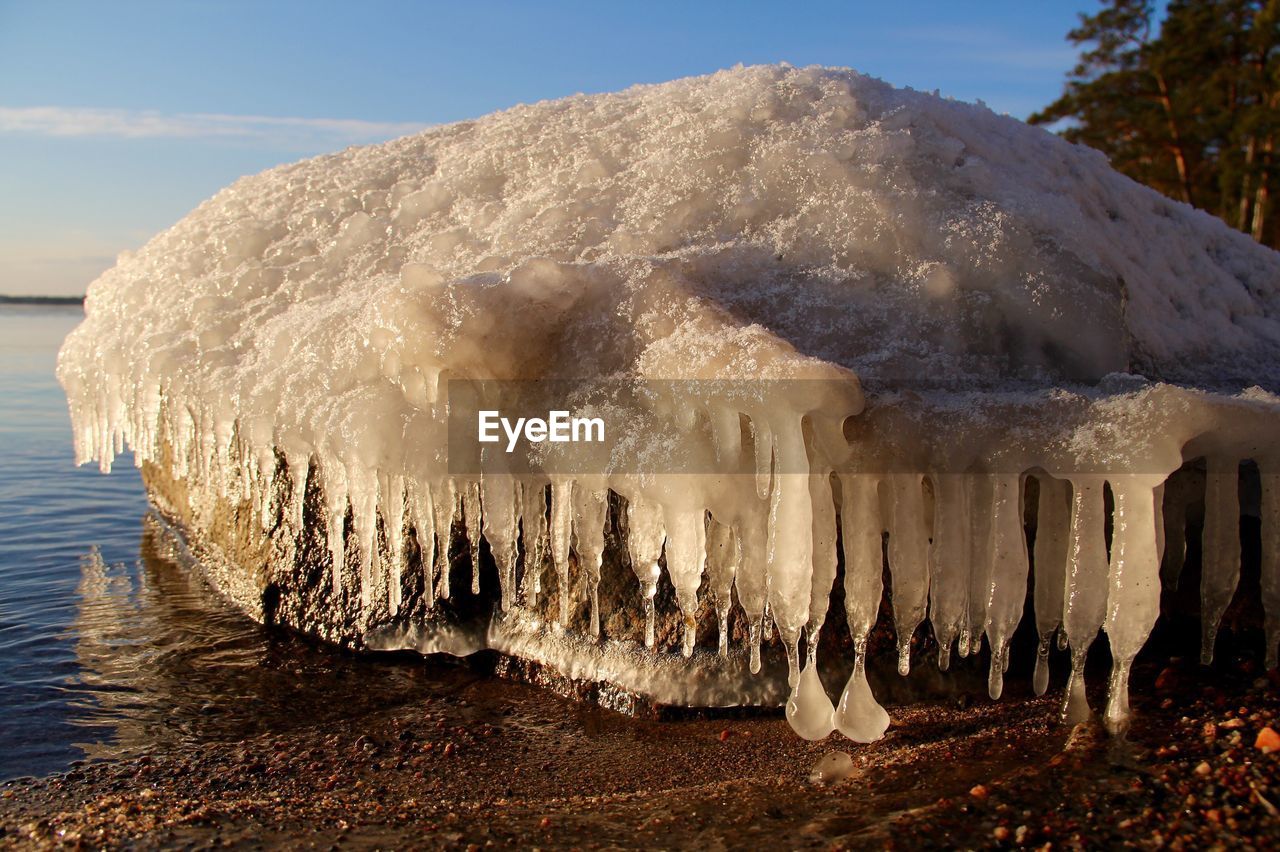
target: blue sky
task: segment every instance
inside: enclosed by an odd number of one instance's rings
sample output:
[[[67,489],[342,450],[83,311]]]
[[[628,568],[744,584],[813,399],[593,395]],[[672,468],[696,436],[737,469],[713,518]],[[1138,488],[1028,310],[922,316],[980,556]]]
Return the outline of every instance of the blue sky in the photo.
[[[425,125],[473,117],[520,103],[705,73],[733,65],[772,62],[850,66],[894,83],[985,103],[1021,118],[1056,97],[1075,55],[1063,38],[1081,12],[1098,8],[1092,0],[1013,2],[664,2],[376,2],[195,2],[73,2],[0,0],[0,293],[78,293],[124,249],[136,247],[236,177],[326,151],[393,137]]]

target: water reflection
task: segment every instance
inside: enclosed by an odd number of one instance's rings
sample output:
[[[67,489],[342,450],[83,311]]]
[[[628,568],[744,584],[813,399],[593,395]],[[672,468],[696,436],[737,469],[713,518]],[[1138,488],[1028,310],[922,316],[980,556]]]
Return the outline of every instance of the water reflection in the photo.
[[[89,758],[99,759],[138,753],[179,740],[235,740],[267,731],[284,732],[295,728],[359,715],[390,705],[420,700],[461,686],[472,678],[461,668],[425,664],[420,660],[361,657],[318,646],[285,632],[261,627],[222,602],[189,566],[184,551],[158,519],[151,515],[145,519],[137,567],[106,563],[95,547],[82,559],[75,618],[65,636],[73,641],[79,671],[68,683],[72,723],[86,735],[79,746]]]
[[[81,309],[0,306],[0,779],[62,771],[74,760],[134,753],[180,740],[233,739],[267,730],[282,731],[431,695],[468,676],[456,669],[427,668],[421,661],[369,660],[315,646],[286,634],[265,630],[219,602],[184,561],[148,508],[138,472],[122,457],[109,477],[74,465],[66,400],[53,375],[57,347],[82,316]]]

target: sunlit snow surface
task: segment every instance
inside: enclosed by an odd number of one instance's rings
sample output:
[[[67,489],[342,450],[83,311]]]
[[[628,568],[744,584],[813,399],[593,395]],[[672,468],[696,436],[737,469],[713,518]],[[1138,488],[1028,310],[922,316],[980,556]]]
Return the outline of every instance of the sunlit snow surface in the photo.
[[[1107,718],[1120,723],[1127,712],[1127,669],[1158,615],[1164,480],[1187,459],[1207,458],[1205,653],[1238,578],[1236,464],[1252,458],[1263,472],[1263,582],[1272,657],[1279,637],[1280,256],[1210,217],[1139,186],[1110,169],[1101,155],[980,107],[898,89],[845,70],[752,67],[611,94],[540,103],[240,179],[94,282],[84,323],[64,344],[58,370],[71,404],[79,458],[107,465],[127,443],[140,461],[167,458],[199,495],[249,500],[270,526],[277,512],[297,532],[307,469],[317,467],[323,484],[334,594],[358,594],[365,612],[396,613],[406,535],[447,553],[446,529],[459,512],[473,541],[484,534],[500,569],[505,609],[537,597],[537,582],[514,588],[519,554],[548,550],[557,572],[568,572],[569,551],[599,577],[607,488],[627,499],[628,553],[647,601],[665,569],[689,629],[699,596],[713,593],[723,623],[732,593],[751,625],[753,671],[764,618],[772,618],[789,652],[794,693],[788,715],[802,735],[876,739],[889,722],[867,687],[862,660],[834,708],[803,648],[823,623],[841,545],[848,619],[860,659],[881,598],[882,532],[888,532],[894,613],[906,668],[911,634],[927,618],[947,655],[977,653],[985,635],[992,654],[990,694],[1000,695],[1010,636],[1021,617],[1029,564],[1022,518],[1026,476],[1040,479],[1035,618],[1044,646],[1061,627],[1078,665],[1101,628],[1116,660]],[[674,379],[725,380],[733,392],[700,391],[624,412],[637,441],[619,443],[591,476],[450,476],[446,450],[446,379],[575,379],[579,400],[603,388]],[[739,477],[643,470],[646,457],[714,458]],[[296,486],[289,506],[269,500],[279,451]],[[347,506],[359,570],[344,580]],[[1106,548],[1103,485],[1113,494],[1115,536]]]

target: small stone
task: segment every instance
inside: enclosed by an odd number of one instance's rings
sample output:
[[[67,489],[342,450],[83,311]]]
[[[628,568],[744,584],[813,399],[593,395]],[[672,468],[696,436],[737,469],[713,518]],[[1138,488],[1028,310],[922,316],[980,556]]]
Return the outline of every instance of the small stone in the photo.
[[[998,841],[1004,841],[1008,839],[1010,835],[1010,832],[1008,828],[1004,826],[997,826],[993,831],[993,837]]]
[[[539,827],[544,830],[546,830],[550,828],[552,824],[551,818],[548,816],[544,816],[539,823]]]
[[[1280,735],[1272,727],[1268,726],[1262,729],[1258,734],[1255,740],[1255,747],[1263,751],[1263,753],[1269,753],[1273,751],[1280,750]]]
[[[730,738],[731,734],[730,730],[726,728],[720,732],[719,737],[719,741],[724,742]]]
[[[1209,763],[1203,761],[1195,767],[1194,772],[1200,776],[1208,776],[1212,771]]]
[[[1237,717],[1238,718],[1233,718],[1221,723],[1220,726],[1225,729],[1235,729],[1243,727],[1245,723],[1243,720]]]
[[[982,784],[978,784],[971,788],[969,792],[972,797],[979,800],[984,800],[988,798],[989,792],[987,788]]]

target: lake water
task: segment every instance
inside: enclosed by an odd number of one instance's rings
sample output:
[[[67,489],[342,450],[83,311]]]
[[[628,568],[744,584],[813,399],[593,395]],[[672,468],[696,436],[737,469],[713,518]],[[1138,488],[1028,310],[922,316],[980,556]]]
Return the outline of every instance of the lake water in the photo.
[[[148,508],[141,481],[128,456],[118,459],[112,474],[103,477],[94,465],[75,468],[66,400],[53,374],[59,343],[80,320],[81,308],[0,306],[0,779],[61,771],[76,761],[136,753],[179,739],[235,739],[254,733],[360,714],[374,707],[411,701],[449,685],[460,676],[457,670],[395,659],[371,659],[333,652],[258,625],[220,603],[184,565]]]

